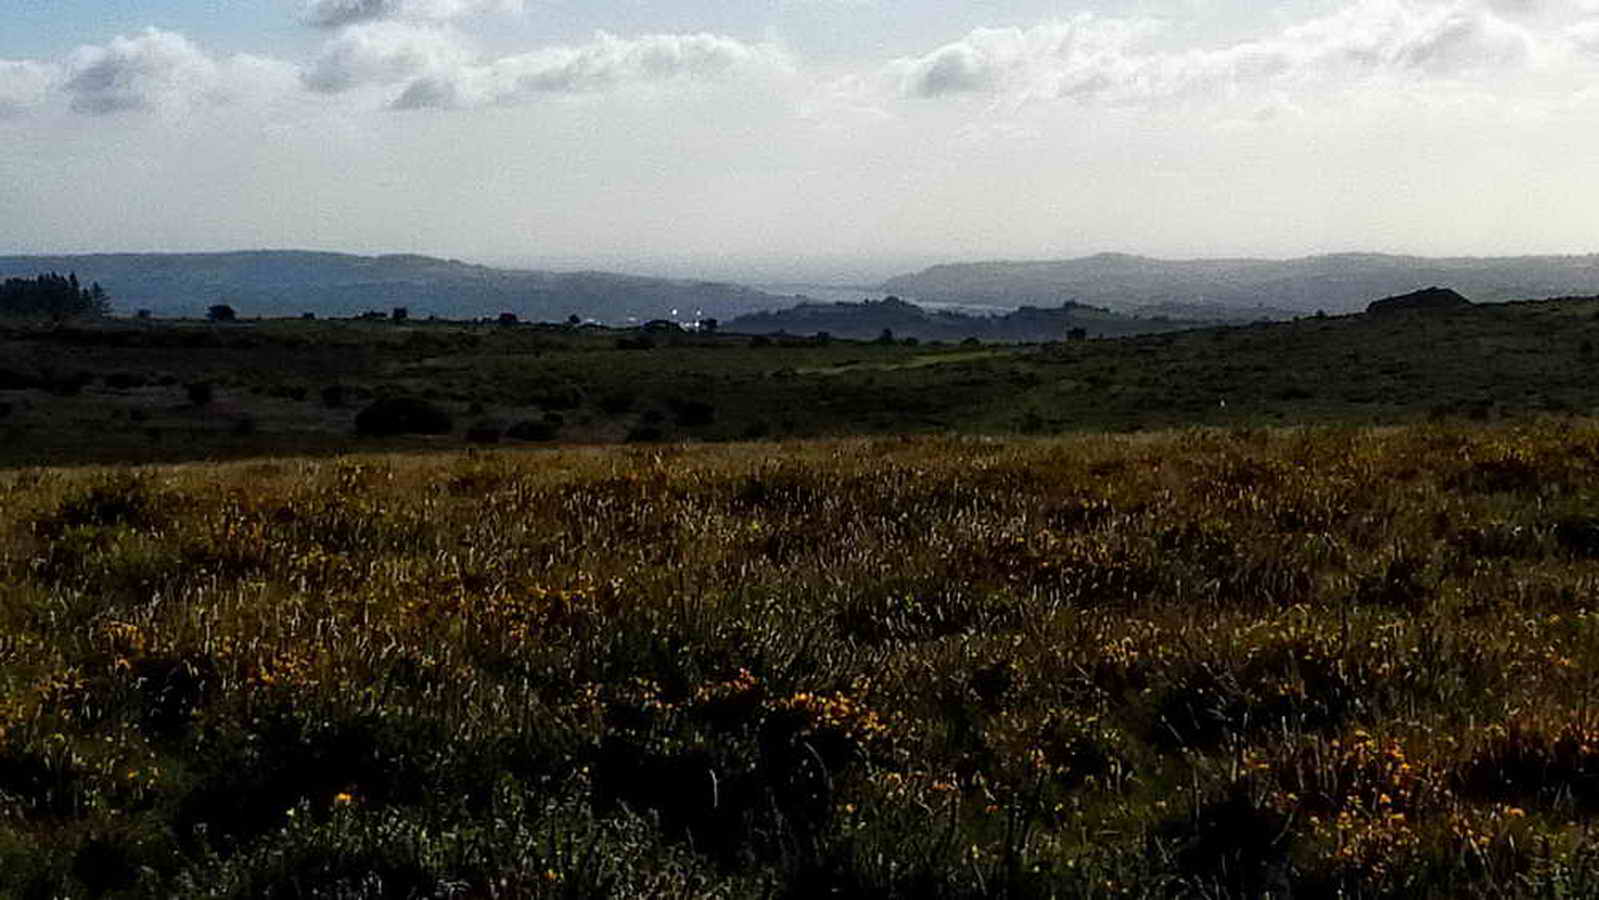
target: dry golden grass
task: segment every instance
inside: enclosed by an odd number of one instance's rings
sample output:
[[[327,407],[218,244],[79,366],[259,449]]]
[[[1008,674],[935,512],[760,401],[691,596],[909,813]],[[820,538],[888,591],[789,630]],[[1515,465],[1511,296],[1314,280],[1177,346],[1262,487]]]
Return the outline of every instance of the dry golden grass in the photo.
[[[1057,440],[929,438],[295,460],[135,469],[21,470],[0,475],[0,885],[17,895],[378,896],[672,895],[1041,896],[1093,895],[1584,895],[1598,878],[1599,724],[1589,706],[1599,659],[1599,424],[1554,419],[1518,427],[1201,431]]]

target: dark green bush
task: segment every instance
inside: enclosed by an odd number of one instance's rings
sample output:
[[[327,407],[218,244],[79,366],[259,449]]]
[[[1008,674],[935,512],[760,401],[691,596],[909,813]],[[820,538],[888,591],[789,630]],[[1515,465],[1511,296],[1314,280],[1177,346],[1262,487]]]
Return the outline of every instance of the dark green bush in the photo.
[[[474,424],[467,429],[466,436],[467,441],[480,444],[497,443],[505,431],[499,423],[490,421],[481,421]]]
[[[543,421],[523,420],[512,425],[505,432],[505,436],[514,440],[531,441],[547,441],[555,439],[560,429],[560,424]]]
[[[685,427],[701,427],[709,425],[715,420],[715,407],[709,402],[698,400],[685,400],[674,404],[675,419],[678,425]]]
[[[442,434],[450,432],[453,427],[453,420],[447,412],[431,402],[415,397],[396,396],[380,399],[364,409],[356,416],[355,425],[359,434],[382,436],[405,434]]]

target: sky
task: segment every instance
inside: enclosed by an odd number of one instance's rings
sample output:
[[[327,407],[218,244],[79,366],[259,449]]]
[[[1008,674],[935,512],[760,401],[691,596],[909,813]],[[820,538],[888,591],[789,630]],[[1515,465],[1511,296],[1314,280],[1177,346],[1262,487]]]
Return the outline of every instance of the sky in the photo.
[[[1599,0],[1297,0],[1273,4],[1197,0],[445,0],[9,0],[0,37],[0,254],[294,248],[370,253],[415,252],[488,263],[768,280],[875,279],[940,261],[1062,258],[1112,251],[1173,258],[1293,256],[1341,251],[1490,255],[1599,252]]]

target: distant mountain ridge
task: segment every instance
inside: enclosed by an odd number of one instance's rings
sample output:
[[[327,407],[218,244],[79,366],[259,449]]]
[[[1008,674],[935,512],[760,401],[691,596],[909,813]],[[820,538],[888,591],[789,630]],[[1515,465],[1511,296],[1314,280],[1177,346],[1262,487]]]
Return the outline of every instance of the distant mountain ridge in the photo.
[[[127,253],[0,256],[0,277],[75,272],[82,282],[100,281],[110,295],[114,311],[123,315],[147,308],[158,316],[201,316],[213,304],[228,303],[242,316],[351,315],[406,306],[412,317],[475,318],[510,312],[528,320],[562,320],[572,314],[616,324],[632,319],[672,318],[686,321],[703,317],[727,318],[780,303],[780,299],[748,287],[718,282],[656,278],[600,272],[557,272],[503,269],[413,254],[369,256],[317,251],[261,250],[211,253]]]
[[[1179,315],[1186,306],[1269,310],[1272,318],[1323,310],[1333,313],[1356,312],[1376,299],[1444,283],[1481,303],[1599,293],[1599,255],[1435,258],[1368,253],[1331,254],[1284,260],[1245,259],[1165,260],[1114,252],[1068,260],[945,264],[888,280],[882,290],[918,300],[979,302],[1013,306],[1057,306],[1064,302],[1086,303],[1129,313]]]

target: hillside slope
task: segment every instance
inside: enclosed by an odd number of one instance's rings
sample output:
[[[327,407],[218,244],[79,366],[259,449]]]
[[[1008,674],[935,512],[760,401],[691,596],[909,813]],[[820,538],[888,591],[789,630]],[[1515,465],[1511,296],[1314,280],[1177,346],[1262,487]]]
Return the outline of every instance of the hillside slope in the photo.
[[[729,317],[776,304],[776,298],[752,289],[725,283],[673,280],[597,272],[557,272],[500,269],[419,255],[363,256],[337,253],[271,250],[218,253],[170,254],[102,254],[47,256],[0,256],[0,276],[74,271],[83,280],[104,283],[119,314],[147,308],[159,316],[199,316],[213,303],[229,303],[245,316],[297,316],[304,312],[340,316],[404,306],[416,317],[473,318],[509,312],[533,320],[561,320],[572,314],[611,322],[655,318]]]
[[[883,290],[919,300],[981,302],[1015,306],[1026,305],[1055,306],[1067,301],[1106,306],[1120,311],[1151,314],[1150,306],[1176,318],[1206,318],[1182,312],[1185,306],[1202,305],[1268,310],[1269,317],[1280,318],[1322,310],[1333,313],[1358,311],[1375,298],[1400,294],[1437,284],[1447,285],[1479,302],[1500,302],[1534,297],[1589,295],[1599,291],[1599,255],[1486,258],[1432,258],[1375,254],[1333,254],[1278,261],[1254,259],[1172,260],[1109,253],[1069,260],[1025,262],[991,262],[941,265],[886,281]]]

